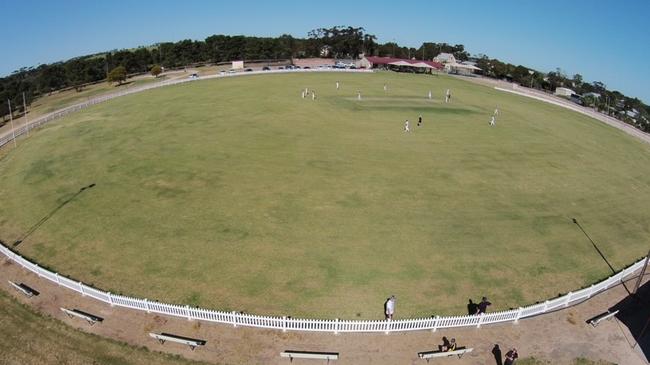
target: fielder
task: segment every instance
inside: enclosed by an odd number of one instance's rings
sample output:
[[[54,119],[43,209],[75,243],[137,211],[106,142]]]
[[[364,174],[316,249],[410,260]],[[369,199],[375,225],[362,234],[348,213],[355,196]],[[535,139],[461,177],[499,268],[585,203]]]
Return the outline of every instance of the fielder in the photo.
[[[449,103],[451,99],[451,96],[450,89],[447,89],[446,92],[445,99],[445,103]]]
[[[314,101],[316,100],[316,96],[315,91],[312,90],[312,95],[311,93],[312,97],[313,102]]]
[[[361,91],[358,91],[358,99],[359,101],[362,100]]]
[[[495,118],[494,114],[491,118],[489,125],[491,126],[495,126]]]
[[[432,98],[432,92],[433,91],[429,90],[428,95],[428,99],[431,100]]]
[[[338,89],[340,88],[339,81],[336,81],[336,90],[340,90]]]
[[[383,87],[384,92],[387,92],[387,84],[384,84]]]
[[[410,121],[406,120],[404,126],[404,132],[410,132],[410,129],[409,122]]]

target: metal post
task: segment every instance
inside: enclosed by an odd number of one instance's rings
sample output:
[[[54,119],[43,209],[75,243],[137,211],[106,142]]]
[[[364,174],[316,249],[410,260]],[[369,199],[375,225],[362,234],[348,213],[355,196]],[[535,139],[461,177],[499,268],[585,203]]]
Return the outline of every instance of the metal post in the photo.
[[[650,251],[649,251],[644,264],[639,275],[638,279],[632,292],[632,294],[636,294],[637,291],[640,286],[641,283],[650,259]]]
[[[339,318],[336,318],[335,323],[335,332],[333,333],[338,334],[339,332],[339,320],[340,322]]]
[[[189,305],[186,305],[185,307],[187,315],[188,322],[189,321],[191,321],[192,317],[191,319],[190,309]]]
[[[113,307],[114,305],[112,297],[112,295],[109,291],[108,293],[108,297],[110,306]]]
[[[22,93],[23,97],[23,102],[24,112],[25,124],[28,137],[29,135],[29,125],[27,116],[26,101],[25,97],[25,93],[24,92]]]
[[[85,293],[83,288],[83,284],[82,282],[78,282],[79,288],[82,295],[83,296],[85,296]]]
[[[11,105],[10,99],[7,99],[8,103],[10,118],[12,132],[12,136],[14,147],[15,149],[16,147],[15,132],[14,127],[12,114]]]
[[[285,332],[287,331],[287,317],[285,316],[283,316],[282,327],[282,331]]]
[[[568,306],[571,300],[571,298],[572,292],[569,292],[566,297],[566,301],[564,305],[566,307]]]

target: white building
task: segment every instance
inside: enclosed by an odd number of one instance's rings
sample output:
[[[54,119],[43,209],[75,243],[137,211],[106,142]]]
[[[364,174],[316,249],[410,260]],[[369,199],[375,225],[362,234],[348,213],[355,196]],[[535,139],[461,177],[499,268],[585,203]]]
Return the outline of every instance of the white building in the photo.
[[[450,63],[452,64],[456,64],[457,62],[453,54],[447,53],[441,53],[432,59],[435,63],[436,62],[444,64]]]
[[[555,95],[556,95],[568,97],[576,93],[574,91],[568,88],[561,87],[557,87],[555,91]]]

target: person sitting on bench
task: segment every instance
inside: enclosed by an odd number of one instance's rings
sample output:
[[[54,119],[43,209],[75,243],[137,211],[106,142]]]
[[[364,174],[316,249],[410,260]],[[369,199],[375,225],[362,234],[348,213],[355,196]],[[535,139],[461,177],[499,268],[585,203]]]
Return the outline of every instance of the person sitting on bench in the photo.
[[[440,347],[439,348],[440,352],[444,352],[455,351],[457,346],[456,347],[456,342],[455,338],[452,338],[450,342],[445,336],[441,339],[443,340],[443,344],[438,346]]]

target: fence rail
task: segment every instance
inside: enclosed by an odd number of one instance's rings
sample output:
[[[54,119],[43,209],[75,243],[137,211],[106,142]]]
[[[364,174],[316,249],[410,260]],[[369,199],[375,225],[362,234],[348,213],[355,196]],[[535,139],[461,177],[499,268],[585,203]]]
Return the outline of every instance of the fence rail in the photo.
[[[644,263],[644,258],[625,269],[594,285],[541,303],[515,309],[490,313],[482,315],[464,316],[433,317],[387,321],[383,320],[326,320],[256,315],[238,312],[226,312],[157,302],[114,294],[100,290],[49,271],[15,253],[4,245],[0,245],[0,253],[29,271],[54,283],[113,306],[118,306],[151,313],[156,313],[188,319],[240,326],[274,329],[285,331],[304,331],[337,333],[344,332],[399,332],[423,330],[433,330],[460,327],[479,327],[490,324],[505,322],[516,322],[522,319],[554,311],[583,302],[598,293],[617,285],[640,269]]]
[[[505,322],[516,322],[521,319],[546,313],[577,304],[621,282],[641,268],[645,259],[640,260],[627,268],[592,286],[541,303],[506,311],[495,312],[477,316],[465,316],[433,317],[387,321],[381,320],[338,320],[300,319],[288,317],[265,316],[235,312],[225,312],[157,302],[114,294],[97,289],[52,272],[24,258],[3,245],[0,245],[0,252],[24,268],[49,281],[110,305],[183,318],[240,326],[275,329],[280,330],[324,332],[338,333],[343,332],[399,332],[460,327],[479,327],[490,324]],[[108,101],[118,97],[165,86],[176,85],[203,79],[221,78],[237,76],[294,72],[321,72],[325,70],[272,71],[248,72],[232,75],[215,75],[194,79],[171,80],[129,89],[116,93],[95,98],[82,103],[76,104],[38,118],[28,124],[14,130],[15,136],[20,136],[47,123],[93,105]],[[8,143],[14,138],[10,133],[0,138],[0,147]],[[370,72],[357,70],[329,70],[329,72]]]

